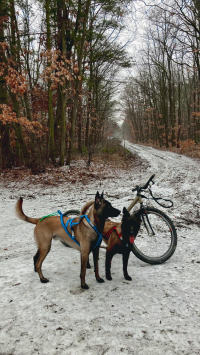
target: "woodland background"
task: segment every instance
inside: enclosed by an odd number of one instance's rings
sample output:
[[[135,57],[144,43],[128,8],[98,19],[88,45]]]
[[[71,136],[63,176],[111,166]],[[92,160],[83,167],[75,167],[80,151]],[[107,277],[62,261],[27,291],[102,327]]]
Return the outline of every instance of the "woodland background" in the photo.
[[[1,169],[23,166],[30,167],[33,171],[43,167],[50,162],[54,165],[70,165],[74,151],[88,155],[88,163],[97,147],[104,151],[114,151],[116,141],[107,138],[120,137],[127,137],[133,141],[151,144],[166,148],[173,147],[181,148],[188,147],[199,149],[200,129],[200,0],[150,0],[146,1],[123,0],[119,1],[109,0],[36,0],[1,0],[0,5],[0,163]],[[117,124],[119,117],[123,119],[122,126]]]

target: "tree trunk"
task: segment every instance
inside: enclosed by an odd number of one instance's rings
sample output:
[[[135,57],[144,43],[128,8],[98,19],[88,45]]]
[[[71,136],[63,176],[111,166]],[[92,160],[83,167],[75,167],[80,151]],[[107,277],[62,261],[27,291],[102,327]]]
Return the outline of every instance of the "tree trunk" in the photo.
[[[91,105],[91,90],[89,86],[88,101],[87,108],[86,123],[85,141],[85,147],[88,148],[89,144],[89,129],[90,121]]]
[[[55,158],[55,152],[54,133],[54,128],[53,109],[53,100],[51,86],[51,81],[49,78],[48,83],[48,116],[49,136],[49,155],[54,165],[56,161]],[[47,50],[50,51],[51,51],[51,39],[50,20],[50,0],[46,0],[46,16],[47,36]],[[50,67],[51,63],[48,58],[48,63],[46,64]]]
[[[82,107],[82,98],[83,97],[79,96],[79,100],[77,116],[78,120],[78,149],[81,154],[82,152],[82,114],[83,116]]]
[[[59,163],[62,167],[64,165],[66,150],[66,80],[65,80],[61,83],[59,83],[58,88],[58,96],[59,108],[57,104],[57,116],[56,120],[57,130],[59,127],[60,133],[60,159]],[[59,33],[58,34],[58,46],[61,52],[60,61],[65,61],[66,57],[66,29],[67,19],[66,4],[65,0],[57,0],[57,11],[58,29]],[[58,121],[60,121],[60,124],[58,124]],[[58,132],[55,133],[58,134]]]
[[[14,0],[10,0],[10,6],[11,28],[11,43],[10,43],[12,59],[13,59],[13,68],[19,72],[21,75],[20,58],[20,47],[21,49],[20,43],[16,43],[16,39],[15,34],[18,33],[18,29],[17,24],[16,17],[15,13]],[[29,165],[30,157],[26,144],[25,144],[20,124],[15,123],[14,126],[16,137],[16,154],[17,154],[16,158],[18,163],[17,165],[21,165],[22,161],[21,160],[21,151],[24,158],[26,165]],[[11,92],[10,94],[13,106],[13,110],[15,113],[18,120],[20,115],[19,102],[16,95],[16,94]]]
[[[71,128],[70,137],[69,152],[68,150],[67,164],[70,165],[71,161],[73,147],[74,143],[75,129],[76,118],[77,112],[78,102],[81,89],[81,83],[82,63],[84,47],[86,32],[88,17],[91,1],[92,0],[87,0],[85,9],[84,16],[83,28],[81,32],[82,36],[80,41],[78,53],[78,62],[79,74],[78,72],[76,76],[75,89],[75,94],[73,106],[72,111]],[[79,3],[81,4],[80,0]]]
[[[1,136],[0,140],[1,160],[1,164],[3,169],[10,168],[12,167],[12,155],[10,143],[10,133],[9,126],[8,124],[4,124],[0,122],[0,130]],[[7,91],[5,77],[7,74],[7,69],[5,69],[3,73],[0,77],[0,105],[6,104],[7,106]],[[0,40],[1,42],[5,42],[4,33],[4,16],[7,15],[7,9],[6,5],[7,5],[5,1],[0,1]],[[1,45],[0,48],[0,65],[3,64],[4,66],[7,61],[5,55],[4,50]],[[2,111],[0,107],[0,115]]]

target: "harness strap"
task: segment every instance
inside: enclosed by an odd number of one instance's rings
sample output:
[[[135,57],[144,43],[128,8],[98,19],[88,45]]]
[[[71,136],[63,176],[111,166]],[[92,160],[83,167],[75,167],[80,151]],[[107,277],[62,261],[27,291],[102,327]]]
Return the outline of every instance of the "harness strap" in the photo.
[[[64,224],[63,217],[63,213],[62,215],[61,211],[58,210],[59,215],[60,213],[60,218],[61,224],[65,231],[68,235],[74,242],[80,246],[79,242],[75,239],[74,234],[72,236],[68,230],[68,225],[71,220],[68,220],[66,224]],[[71,229],[71,226],[70,227]]]
[[[71,219],[70,219],[64,224],[63,218],[63,214],[58,209],[58,212],[60,215],[61,224],[65,231],[71,239],[75,242],[80,246],[79,242],[75,239],[74,233],[73,230],[73,226],[78,225],[83,217],[84,218],[85,218],[89,224],[94,230],[97,234],[99,236],[97,241],[94,247],[94,248],[98,247],[101,243],[102,239],[102,235],[99,232],[96,226],[92,224],[90,220],[87,215],[85,215],[79,216],[79,221],[77,222],[73,222],[74,219],[78,217],[75,217]],[[69,226],[72,232],[72,235],[68,230],[68,226]]]
[[[112,227],[109,231],[108,231],[104,237],[108,242],[108,240],[111,235],[113,231],[115,231],[120,239],[121,240],[123,240],[123,238],[122,234],[118,233],[117,228],[117,226]],[[129,240],[130,244],[134,244],[135,238],[132,234],[131,234],[129,238]],[[127,245],[128,247],[128,244]]]
[[[84,215],[79,218],[83,217],[85,218],[91,227],[92,227],[99,237],[94,247],[95,248],[99,246],[101,244],[102,240],[102,235],[98,230],[96,226],[92,224],[90,220],[87,215]]]
[[[113,231],[115,231],[120,239],[122,240],[123,238],[122,239],[122,234],[118,233],[117,228],[117,226],[112,227],[109,231],[108,231],[104,237],[105,238],[108,240],[111,235]]]
[[[51,214],[50,214],[42,217],[39,221],[40,222],[44,220],[45,218],[53,216],[57,216],[58,214],[58,212],[56,212]]]

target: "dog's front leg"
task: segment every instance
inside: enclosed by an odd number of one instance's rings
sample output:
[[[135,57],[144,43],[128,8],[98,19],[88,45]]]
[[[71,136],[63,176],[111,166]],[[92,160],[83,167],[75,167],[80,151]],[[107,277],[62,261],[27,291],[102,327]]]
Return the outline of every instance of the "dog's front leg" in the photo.
[[[108,245],[106,253],[106,261],[105,265],[106,273],[106,279],[108,280],[112,280],[111,273],[111,265],[113,256],[118,253],[122,253],[121,248],[121,242],[117,234],[114,231],[110,237],[108,243]]]
[[[106,271],[106,279],[108,280],[112,280],[111,273],[111,265],[112,259],[115,254],[115,250],[114,252],[112,248],[110,251],[109,247],[106,252],[106,263],[105,267]]]
[[[90,245],[83,245],[85,246],[81,246],[81,275],[80,273],[81,281],[81,288],[84,289],[88,289],[89,287],[86,283],[85,281],[86,271],[87,264],[89,256],[90,250]]]
[[[94,268],[95,276],[98,283],[103,283],[104,281],[101,277],[100,279],[99,272],[98,264],[99,258],[99,248],[95,248],[93,251]]]
[[[131,251],[129,247],[124,246],[123,251],[123,270],[124,276],[126,280],[131,281],[132,279],[128,274],[127,268],[128,264],[128,263],[130,252]]]

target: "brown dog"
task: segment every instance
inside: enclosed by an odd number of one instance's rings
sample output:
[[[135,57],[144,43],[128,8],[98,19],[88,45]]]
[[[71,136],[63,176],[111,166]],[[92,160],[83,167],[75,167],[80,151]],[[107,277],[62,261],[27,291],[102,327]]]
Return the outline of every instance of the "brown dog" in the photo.
[[[129,256],[132,249],[132,244],[133,246],[134,239],[137,235],[140,228],[141,219],[140,212],[138,212],[131,214],[127,211],[125,207],[123,209],[123,217],[121,222],[115,222],[108,220],[105,223],[103,231],[103,240],[107,245],[105,269],[106,268],[106,280],[112,280],[111,273],[111,264],[113,256],[118,253],[122,254],[123,262],[123,271],[125,279],[130,281],[132,280],[128,273],[127,269]],[[88,209],[91,205],[91,201],[85,205],[81,211],[81,214],[86,212],[86,208]],[[90,267],[89,260],[87,267]]]
[[[45,283],[49,281],[48,279],[43,276],[41,268],[43,262],[50,250],[52,239],[58,239],[81,252],[81,286],[84,290],[89,288],[85,281],[86,269],[87,261],[91,250],[93,251],[93,255],[95,268],[95,276],[98,283],[104,282],[104,280],[100,278],[98,270],[98,265],[99,247],[100,243],[96,246],[104,227],[105,221],[108,217],[115,217],[119,215],[120,211],[112,206],[108,201],[103,198],[103,193],[100,197],[98,191],[93,202],[92,203],[93,205],[88,214],[86,218],[80,218],[78,217],[73,220],[74,224],[72,228],[74,233],[75,238],[69,236],[72,232],[68,223],[66,231],[63,227],[69,219],[68,217],[52,216],[48,216],[44,219],[27,217],[22,210],[23,198],[19,199],[16,205],[16,214],[20,219],[30,223],[36,224],[34,232],[35,239],[38,247],[38,250],[34,257],[34,267],[36,272],[38,272],[41,282]],[[87,218],[87,217],[89,218],[89,223]]]

